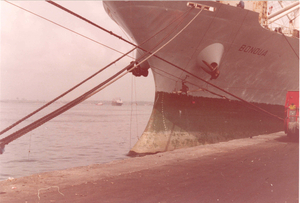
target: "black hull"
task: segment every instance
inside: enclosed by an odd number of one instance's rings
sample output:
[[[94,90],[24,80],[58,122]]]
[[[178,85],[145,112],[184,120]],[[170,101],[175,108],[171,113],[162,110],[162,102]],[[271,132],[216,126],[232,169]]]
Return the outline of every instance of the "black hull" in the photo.
[[[172,150],[179,148],[196,146],[200,144],[214,143],[233,139],[249,137],[281,131],[283,131],[283,124],[282,120],[260,111],[242,102],[234,100],[200,97],[196,97],[187,95],[161,92],[157,92],[155,96],[155,101],[152,114],[143,135],[128,155],[133,155],[137,153],[154,153]],[[279,117],[283,118],[284,114],[284,107],[280,105],[263,104],[255,103],[255,105]],[[159,138],[164,137],[164,139]]]

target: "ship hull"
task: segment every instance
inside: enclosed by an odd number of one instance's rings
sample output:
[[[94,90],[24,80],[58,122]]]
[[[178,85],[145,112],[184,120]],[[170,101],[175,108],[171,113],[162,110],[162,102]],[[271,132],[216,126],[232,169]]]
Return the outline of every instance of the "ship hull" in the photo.
[[[109,1],[103,3],[107,12],[144,50],[153,52],[163,45],[164,47],[154,54],[158,57],[152,57],[146,60],[154,75],[156,93],[153,111],[144,133],[130,152],[135,153],[152,153],[186,147],[272,132],[283,130],[283,122],[275,116],[283,117],[283,108],[286,90],[299,90],[299,40],[295,38],[290,38],[263,28],[258,24],[258,14],[250,11],[214,2],[198,2],[211,7],[214,11],[202,11],[188,27],[184,28],[200,10],[187,7],[187,2],[164,2],[158,1],[146,2],[115,2]],[[212,81],[206,64],[217,64],[220,75]],[[148,54],[140,49],[137,54],[137,59]],[[172,64],[159,60],[158,56],[172,63]],[[188,91],[183,89],[184,84],[188,86]],[[263,113],[260,108],[266,110],[269,114]]]
[[[203,144],[214,143],[233,139],[249,137],[250,138],[257,135],[273,133],[283,130],[283,121],[254,109],[249,109],[249,107],[241,102],[234,100],[227,100],[214,98],[190,96],[161,92],[156,92],[155,101],[150,119],[146,128],[142,136],[131,150],[130,155],[154,153],[168,151],[180,148],[197,146]],[[284,107],[280,105],[262,104],[256,103],[254,104],[280,117],[284,116]]]

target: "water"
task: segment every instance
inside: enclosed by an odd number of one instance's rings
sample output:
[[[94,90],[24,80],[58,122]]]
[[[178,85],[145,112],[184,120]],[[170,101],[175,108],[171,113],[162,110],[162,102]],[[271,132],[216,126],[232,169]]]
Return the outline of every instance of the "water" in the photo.
[[[109,103],[102,106],[95,105],[95,102],[85,102],[77,106],[7,145],[6,145],[4,154],[0,155],[0,180],[4,180],[10,177],[14,178],[31,175],[37,173],[93,164],[100,163],[106,163],[114,160],[130,158],[126,155],[135,143],[144,130],[149,119],[152,109],[152,105],[141,104],[134,106],[124,104],[123,106],[111,106]],[[40,102],[22,102],[0,102],[0,124],[1,130],[40,107],[44,104]],[[24,122],[21,126],[0,136],[1,138],[33,121],[50,112],[62,106],[62,103],[54,103],[48,110],[38,114]]]

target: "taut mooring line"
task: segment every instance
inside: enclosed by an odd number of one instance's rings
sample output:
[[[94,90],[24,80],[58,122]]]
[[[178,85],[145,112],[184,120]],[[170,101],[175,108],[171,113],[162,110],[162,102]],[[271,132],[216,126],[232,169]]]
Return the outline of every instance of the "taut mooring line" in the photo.
[[[106,29],[100,26],[85,18],[64,7],[50,0],[47,0],[45,1],[69,13],[90,24],[110,34],[131,45],[144,51],[149,54],[153,54],[151,52],[141,47],[141,45],[137,45],[129,41],[114,33],[113,32]],[[160,57],[156,55],[153,55],[157,58],[177,68],[181,69],[180,67]],[[190,11],[195,7],[193,7],[188,11]]]
[[[253,107],[262,112],[266,113],[266,114],[283,121],[284,119],[265,110],[235,95],[203,79],[195,75],[176,65],[156,55],[153,55],[157,58],[179,69],[186,73],[187,73],[196,78],[204,82],[233,97]],[[46,0],[46,2],[47,2],[75,16],[95,26],[122,40],[150,54],[152,53],[148,51],[139,46],[134,44],[123,38],[122,37],[115,34],[111,31],[109,31],[102,27],[77,14],[62,6],[50,0]]]
[[[107,48],[117,52],[123,55],[124,53],[121,52],[113,48],[99,42],[91,38],[77,32],[71,29],[59,24],[44,17],[33,12],[21,7],[6,0],[3,0],[6,2],[27,12],[32,14],[43,19],[56,25],[69,31],[74,33],[91,41],[101,45]],[[128,55],[128,57],[132,58],[134,57],[132,57]]]
[[[284,33],[281,32],[281,33],[284,37],[290,47],[297,57],[299,60],[299,56],[298,55],[288,40]]]
[[[107,32],[116,37],[134,46],[136,46],[136,45],[129,41],[114,33],[113,32],[106,29],[87,19],[66,8],[62,6],[61,5],[56,3],[51,0],[47,0],[45,1],[67,12],[79,18],[96,27],[106,32]]]
[[[110,66],[129,54],[130,53],[136,49],[137,49],[137,46],[134,46],[134,48],[126,53],[124,54],[120,57],[105,67],[95,73],[75,86],[59,96],[47,103],[33,112],[24,117],[11,125],[0,132],[0,136],[1,135],[17,125],[25,120],[29,118],[33,115],[37,113],[48,106],[64,96],[72,91],[95,76]],[[103,44],[82,35],[81,34],[69,29],[54,22],[45,18],[30,11],[5,0],[5,2],[9,3],[13,5],[30,13],[57,25],[82,36],[95,42],[109,48],[111,48]],[[182,17],[185,13],[176,18],[171,23],[161,30],[148,39],[141,43],[141,45],[147,42],[152,38],[159,34],[162,31],[168,27]],[[141,58],[147,55],[145,53]],[[118,50],[112,49],[116,51]]]
[[[100,73],[118,61],[127,55],[131,52],[137,48],[133,48],[133,49],[129,51],[123,55],[106,66],[95,73],[84,80],[73,87],[57,97],[44,105],[33,112],[29,114],[13,124],[1,131],[0,134],[1,135],[17,125],[27,119],[33,115],[37,113],[48,106],[61,98],[77,88]]]
[[[201,9],[193,19],[186,25],[175,35],[169,40],[155,51],[145,58],[141,60],[143,61],[138,62],[138,64],[133,64],[132,62],[132,67],[129,65],[127,68],[127,72],[123,73],[123,74],[121,73],[117,75],[105,84],[104,84],[96,90],[90,93],[89,97],[97,93],[103,89],[121,78],[141,64],[146,61],[153,56],[162,49],[168,44],[172,41],[182,32],[191,24],[202,11],[204,9]],[[142,57],[139,58],[143,58],[143,55]],[[0,141],[1,143],[1,139]]]
[[[0,140],[0,153],[3,152],[4,146],[27,133],[43,124],[57,116],[85,100],[93,93],[100,88],[105,85],[112,80],[132,66],[132,64],[129,65],[118,72],[117,73],[98,85],[79,97],[75,99],[56,110],[39,119],[32,123],[19,130],[4,138]]]
[[[111,84],[119,79],[147,60],[163,48],[172,41],[184,30],[191,24],[202,11],[202,8],[195,17],[174,36],[163,45],[150,55],[145,58],[140,62],[137,64],[132,63],[121,70],[106,80],[90,90],[84,94],[68,103],[56,110],[39,119],[32,123],[19,130],[4,138],[0,140],[0,153],[1,155],[4,151],[4,147],[11,142],[43,124],[68,110],[78,104],[95,94]],[[127,71],[124,73],[122,72]]]

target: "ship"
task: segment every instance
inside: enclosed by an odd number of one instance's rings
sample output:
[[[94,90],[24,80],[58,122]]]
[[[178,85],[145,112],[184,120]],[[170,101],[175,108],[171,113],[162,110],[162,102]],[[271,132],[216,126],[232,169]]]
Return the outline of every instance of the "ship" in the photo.
[[[130,151],[128,155],[156,153],[205,144],[218,142],[276,132],[283,130],[283,124],[285,96],[288,90],[299,90],[299,28],[297,29],[299,10],[299,2],[294,1],[276,11],[271,12],[273,7],[269,6],[267,1],[249,1],[244,2],[222,1],[201,1],[197,2],[177,1],[104,1],[103,4],[106,12],[132,39],[137,44],[136,61],[139,65],[131,72],[136,76],[146,76],[151,69],[155,83],[155,96],[153,108],[149,121],[142,135]],[[295,26],[287,31],[282,27],[277,27],[270,24],[283,16],[291,13],[296,17],[290,20]]]
[[[286,92],[290,90],[299,90],[299,28],[297,28],[299,11],[299,1],[294,1],[288,6],[283,6],[276,11],[265,1],[201,1],[197,2],[177,1],[104,1],[103,4],[106,12],[131,38],[137,45],[135,64],[138,64],[131,74],[141,77],[148,75],[148,71],[152,71],[155,84],[155,96],[153,108],[149,121],[142,135],[130,151],[129,155],[158,153],[177,149],[247,137],[276,132],[283,130],[284,105]],[[289,22],[295,24],[287,30],[271,23],[287,14],[295,16]]]
[[[123,100],[122,102],[121,98],[115,98],[113,99],[111,104],[113,105],[111,106],[122,106],[123,104]]]
[[[143,61],[138,67],[139,71],[131,71],[136,76],[151,69],[154,78],[156,90],[153,110],[146,128],[141,137],[128,154],[141,154],[154,153],[245,137],[250,137],[262,134],[276,132],[283,130],[283,124],[284,102],[287,90],[299,90],[299,31],[294,29],[288,33],[283,33],[282,27],[268,28],[268,10],[267,2],[244,2],[252,5],[252,11],[247,9],[247,5],[234,5],[234,2],[218,2],[210,1],[206,2],[134,1],[119,2],[107,1],[103,3],[106,11],[111,18],[127,32],[139,47],[136,56],[136,63]],[[284,13],[299,8],[299,2],[295,2],[290,6],[279,11],[275,18]],[[155,55],[151,53],[159,49]]]
[[[131,38],[135,44],[131,43],[136,49],[136,56],[134,61],[114,75],[65,105],[4,138],[0,140],[0,154],[3,153],[5,145],[20,137],[90,97],[101,90],[110,83],[122,77],[124,71],[130,72],[136,77],[147,77],[149,72],[152,71],[155,84],[155,97],[152,112],[146,128],[128,154],[133,155],[163,152],[177,149],[247,137],[276,132],[284,130],[285,110],[284,104],[287,92],[299,91],[299,1],[284,2],[279,0],[280,7],[276,9],[273,1],[197,1],[193,2],[185,1],[104,1],[103,5],[106,12]],[[57,100],[103,70],[100,71],[0,132],[2,134]],[[123,40],[122,38],[52,1],[47,2]],[[287,26],[278,26],[278,20],[286,16]],[[122,99],[112,101],[112,105],[123,105]]]

